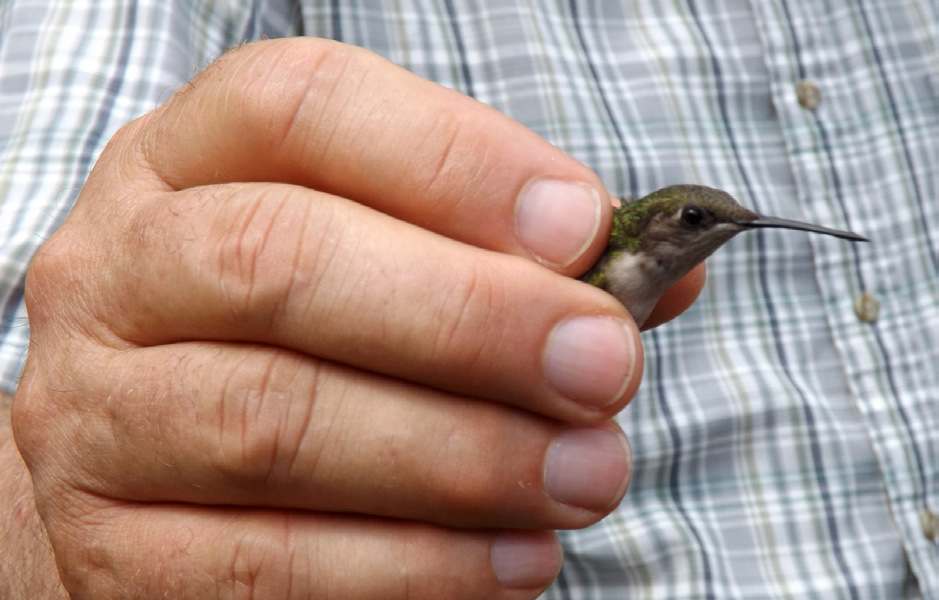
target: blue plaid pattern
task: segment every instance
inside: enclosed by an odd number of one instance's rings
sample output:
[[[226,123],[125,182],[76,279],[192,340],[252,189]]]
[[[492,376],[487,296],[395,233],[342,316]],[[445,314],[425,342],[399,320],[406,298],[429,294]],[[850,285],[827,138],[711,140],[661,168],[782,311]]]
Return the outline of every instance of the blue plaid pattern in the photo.
[[[36,2],[13,0],[0,5],[0,382],[11,392],[29,341],[21,287],[29,257],[62,220],[105,141],[121,124],[155,106],[223,50],[246,40],[300,34],[330,37],[372,49],[424,77],[465,92],[509,115],[595,169],[614,193],[635,197],[670,183],[695,182],[721,187],[759,211],[858,231],[873,240],[864,246],[796,233],[771,232],[739,236],[710,260],[708,285],[696,306],[675,322],[645,335],[647,371],[641,391],[619,418],[634,448],[635,470],[630,491],[612,516],[584,531],[564,532],[566,568],[544,598],[748,598],[939,598],[939,545],[925,533],[939,519],[939,189],[939,4],[924,0],[705,0],[605,2],[598,0],[410,0],[199,2],[176,0]],[[858,318],[854,304],[865,291],[882,304],[876,321]],[[799,100],[799,84],[819,91],[817,107]]]

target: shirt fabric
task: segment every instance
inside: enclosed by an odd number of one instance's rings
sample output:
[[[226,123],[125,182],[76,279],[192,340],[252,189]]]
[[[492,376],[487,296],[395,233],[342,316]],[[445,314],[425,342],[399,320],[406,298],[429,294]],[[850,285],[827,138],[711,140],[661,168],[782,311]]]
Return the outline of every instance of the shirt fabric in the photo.
[[[873,240],[866,245],[794,232],[745,233],[709,260],[709,281],[695,306],[675,322],[645,334],[646,372],[639,394],[618,418],[634,449],[631,489],[613,514],[589,529],[561,533],[566,559],[562,574],[544,598],[749,598],[939,598],[939,545],[927,537],[925,523],[939,515],[939,149],[939,4],[923,0],[502,1],[494,0],[204,1],[12,0],[0,4],[0,381],[11,392],[26,351],[28,331],[22,299],[24,273],[31,254],[63,219],[98,154],[117,127],[158,104],[224,50],[247,40],[298,34],[328,37],[369,48],[420,75],[467,93],[517,120],[596,170],[613,193],[633,198],[672,183],[700,183],[723,188],[757,211],[857,231]],[[862,292],[881,304],[875,319],[854,307]]]

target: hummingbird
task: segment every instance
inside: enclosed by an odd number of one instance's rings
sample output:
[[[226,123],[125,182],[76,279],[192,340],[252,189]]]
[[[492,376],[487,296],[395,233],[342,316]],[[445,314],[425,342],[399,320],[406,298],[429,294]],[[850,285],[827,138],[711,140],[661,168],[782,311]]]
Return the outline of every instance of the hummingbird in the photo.
[[[742,206],[729,194],[721,190],[699,185],[684,184],[666,187],[653,192],[634,202],[624,203],[614,211],[611,231],[607,248],[599,260],[581,279],[612,294],[625,306],[639,326],[643,324],[664,292],[695,266],[741,231],[765,228],[779,228],[805,231],[833,236],[851,241],[870,241],[858,234],[787,219],[761,215]]]

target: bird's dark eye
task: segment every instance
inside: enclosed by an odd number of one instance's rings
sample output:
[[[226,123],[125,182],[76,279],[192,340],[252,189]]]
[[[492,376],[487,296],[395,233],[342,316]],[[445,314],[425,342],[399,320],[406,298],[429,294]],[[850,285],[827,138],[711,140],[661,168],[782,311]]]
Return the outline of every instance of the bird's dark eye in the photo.
[[[681,214],[681,221],[686,225],[694,227],[700,226],[706,219],[706,211],[698,206],[690,205],[683,208]]]

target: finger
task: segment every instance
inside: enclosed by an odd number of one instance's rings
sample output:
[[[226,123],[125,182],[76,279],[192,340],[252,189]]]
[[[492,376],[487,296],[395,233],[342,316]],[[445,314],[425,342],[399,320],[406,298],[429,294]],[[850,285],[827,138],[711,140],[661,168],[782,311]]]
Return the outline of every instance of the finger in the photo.
[[[510,402],[536,412],[568,420],[599,420],[617,411],[634,392],[641,376],[641,350],[634,324],[623,307],[606,293],[519,259],[455,242],[345,200],[292,185],[238,184],[171,193],[136,216],[115,241],[109,273],[88,304],[123,338],[144,346],[194,339],[250,341],[270,344],[464,394]]]
[[[457,526],[532,528],[581,528],[598,520],[620,501],[628,482],[629,454],[624,436],[612,423],[599,428],[571,428],[507,407],[465,399],[324,363],[293,353],[243,345],[187,343],[106,354],[94,359],[96,377],[75,400],[85,410],[73,450],[84,457],[75,484],[104,496],[133,500],[278,507],[396,517]]]
[[[643,330],[651,329],[667,322],[678,316],[690,307],[698,297],[706,281],[706,272],[705,263],[702,262],[694,268],[677,282],[663,295],[642,327]]]
[[[147,165],[174,189],[237,181],[274,181],[299,184],[346,197],[449,237],[490,249],[531,257],[568,274],[583,272],[602,251],[611,216],[611,207],[601,182],[589,169],[516,122],[477,101],[420,78],[363,49],[324,40],[306,38],[268,41],[243,46],[220,59],[144,124],[140,138]]]
[[[200,599],[209,598],[294,598],[393,599],[483,598],[508,599],[534,598],[558,575],[562,553],[554,535],[549,532],[454,531],[410,522],[265,511],[227,511],[178,505],[148,506],[109,504],[87,497],[76,504],[86,511],[78,524],[59,514],[50,530],[65,588],[76,598]]]

